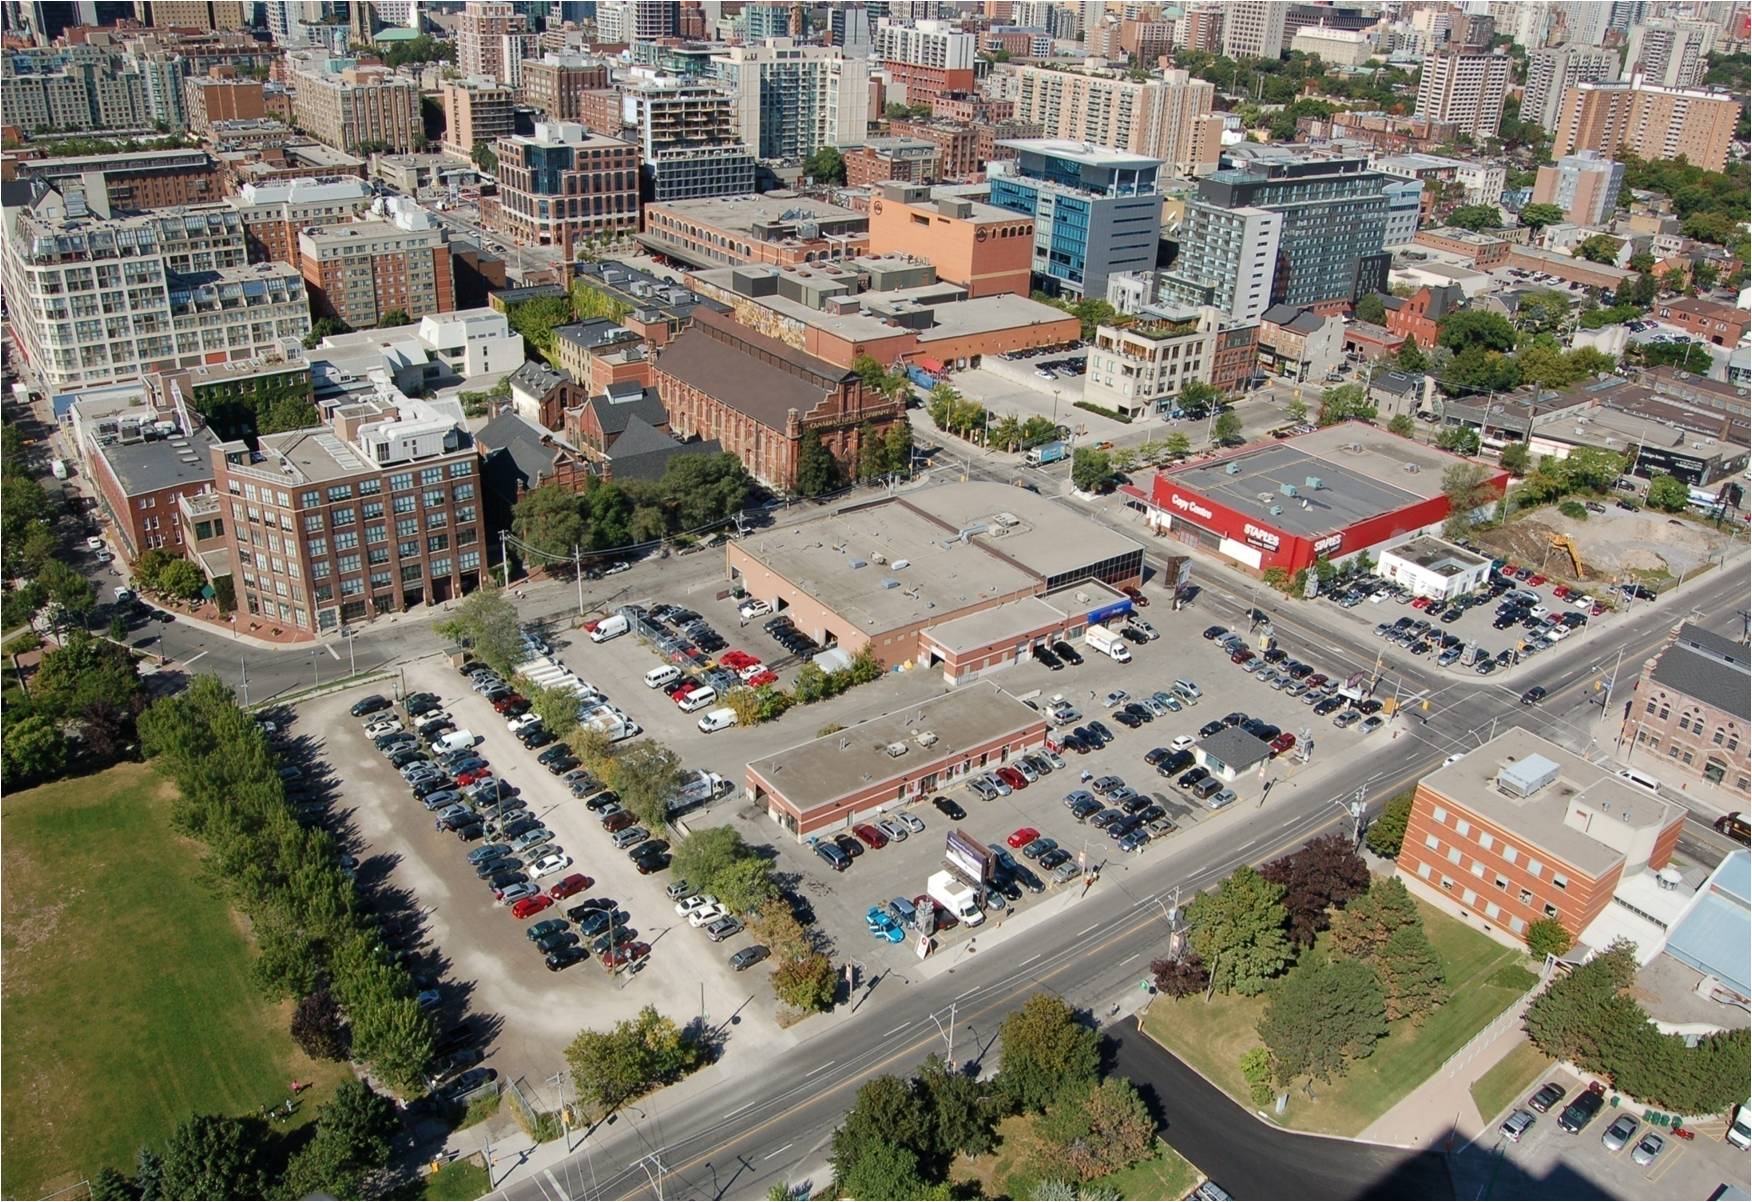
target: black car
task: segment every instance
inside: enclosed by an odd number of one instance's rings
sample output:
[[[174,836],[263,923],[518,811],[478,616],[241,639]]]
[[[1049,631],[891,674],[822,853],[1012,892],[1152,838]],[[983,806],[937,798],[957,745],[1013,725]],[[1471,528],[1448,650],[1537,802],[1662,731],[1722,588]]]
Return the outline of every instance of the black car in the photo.
[[[459,840],[466,843],[482,838],[485,833],[485,828],[481,822],[476,820],[466,822],[454,828],[453,832]]]
[[[549,972],[558,972],[587,959],[589,955],[584,948],[572,944],[557,949],[545,957],[544,962]]]
[[[1095,749],[1094,745],[1087,739],[1073,732],[1062,737],[1060,744],[1063,750],[1074,752],[1078,754],[1085,754]]]
[[[1175,782],[1176,786],[1183,790],[1188,790],[1211,775],[1204,767],[1194,767],[1182,774]]]
[[[1097,720],[1089,723],[1088,728],[1091,734],[1097,736],[1102,740],[1104,745],[1113,741],[1116,736],[1103,722]]]
[[[610,791],[603,791],[590,798],[585,804],[585,808],[592,813],[598,813],[604,810],[610,805],[618,804],[618,795]]]
[[[1594,1089],[1589,1089],[1579,1095],[1563,1109],[1557,1121],[1562,1129],[1572,1134],[1579,1133],[1604,1106],[1604,1094]]]
[[[1330,714],[1337,710],[1346,704],[1346,699],[1337,696],[1333,696],[1316,703],[1313,707],[1313,712],[1322,716]]]
[[[1540,1113],[1545,1113],[1566,1095],[1565,1087],[1555,1082],[1549,1082],[1543,1086],[1529,1099],[1528,1104],[1532,1109]]]
[[[1156,766],[1173,754],[1167,747],[1155,747],[1145,754],[1144,761],[1147,765]]]
[[[1070,808],[1071,815],[1079,822],[1085,821],[1093,815],[1101,811],[1103,807],[1100,802],[1091,798],[1087,798],[1078,802]]]
[[[1051,851],[1042,856],[1039,862],[1043,870],[1050,871],[1067,862],[1072,858],[1071,854],[1062,848],[1058,848]]]
[[[1192,766],[1194,758],[1190,751],[1179,751],[1172,753],[1157,765],[1156,769],[1159,775],[1165,778],[1170,778]]]
[[[840,834],[831,841],[837,846],[849,857],[855,860],[864,854],[864,846],[858,839],[849,834]]]
[[[938,796],[933,799],[932,805],[947,818],[956,821],[964,820],[967,816],[964,809],[947,797]]]
[[[634,869],[641,875],[651,875],[669,867],[672,857],[666,852],[661,851],[638,857],[632,861]]]
[[[576,945],[578,941],[578,936],[569,930],[558,930],[550,933],[535,941],[534,946],[541,952],[545,954],[554,952],[561,948]]]
[[[1249,720],[1249,716],[1244,712],[1238,711],[1234,711],[1225,715],[1222,720],[1223,726],[1232,727],[1245,724]]]
[[[1129,729],[1137,729],[1143,724],[1141,719],[1128,709],[1118,709],[1111,714],[1117,722]]]
[[[589,898],[566,911],[567,917],[572,921],[582,924],[591,914],[598,913],[612,912],[617,904],[613,898]],[[607,926],[605,917],[603,925]]]
[[[502,892],[514,884],[525,882],[528,878],[526,874],[519,870],[508,869],[495,873],[486,882],[495,894]]]
[[[1106,828],[1109,838],[1115,841],[1122,839],[1143,825],[1142,819],[1135,815],[1128,814],[1109,824]]]
[[[1064,663],[1045,646],[1037,644],[1031,650],[1031,655],[1036,661],[1054,671],[1062,670]]]
[[[1123,707],[1124,711],[1130,713],[1144,723],[1148,723],[1154,720],[1154,712],[1140,702],[1132,702]]]
[[[1205,629],[1202,633],[1203,639],[1209,641],[1218,639],[1229,633],[1226,627],[1214,625]]]
[[[1532,706],[1541,703],[1547,695],[1547,690],[1540,686],[1535,686],[1526,690],[1520,697],[1521,704],[1525,706]]]
[[[1080,666],[1084,661],[1080,653],[1070,644],[1061,640],[1051,643],[1051,650],[1063,661],[1074,666]]]
[[[538,724],[526,728],[518,734],[518,738],[522,745],[529,749],[539,748],[553,742],[553,735],[543,726]]]
[[[581,762],[576,756],[571,754],[568,749],[566,754],[548,762],[546,766],[549,772],[558,777],[571,770],[580,766]]]
[[[537,761],[545,765],[553,760],[570,754],[569,748],[562,746],[557,746],[546,751],[537,756]]]
[[[1208,738],[1225,728],[1225,724],[1217,719],[1207,723],[1199,729],[1199,734],[1201,738]]]
[[[476,866],[477,878],[483,880],[489,880],[503,873],[520,871],[523,866],[522,862],[514,857],[501,855]]]
[[[350,709],[350,713],[357,718],[366,716],[390,708],[392,704],[389,699],[373,694],[358,701]]]

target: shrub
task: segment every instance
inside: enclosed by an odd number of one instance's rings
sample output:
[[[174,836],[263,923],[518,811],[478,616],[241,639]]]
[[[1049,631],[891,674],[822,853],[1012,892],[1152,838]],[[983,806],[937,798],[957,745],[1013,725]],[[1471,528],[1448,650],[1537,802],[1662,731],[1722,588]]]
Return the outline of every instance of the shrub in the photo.
[[[1579,521],[1587,521],[1589,514],[1583,503],[1573,500],[1566,500],[1558,505],[1558,512],[1564,516]]]
[[[1573,943],[1573,938],[1566,928],[1556,919],[1539,919],[1529,926],[1525,938],[1529,952],[1534,956],[1543,957],[1547,955],[1561,956],[1569,950]]]
[[[1264,1109],[1273,1099],[1272,1079],[1272,1059],[1270,1050],[1261,1044],[1249,1050],[1240,1057],[1240,1070],[1249,1087],[1251,1101],[1257,1109]]]

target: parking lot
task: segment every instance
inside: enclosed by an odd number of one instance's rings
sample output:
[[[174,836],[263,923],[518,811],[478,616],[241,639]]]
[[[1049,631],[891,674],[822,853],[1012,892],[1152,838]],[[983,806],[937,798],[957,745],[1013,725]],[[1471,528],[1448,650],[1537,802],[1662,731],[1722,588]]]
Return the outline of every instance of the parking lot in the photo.
[[[1642,1112],[1613,1107],[1610,1093],[1603,1108],[1575,1135],[1563,1130],[1557,1121],[1562,1110],[1585,1087],[1578,1079],[1560,1070],[1549,1073],[1501,1115],[1494,1116],[1488,1134],[1456,1162],[1459,1196],[1475,1196],[1467,1184],[1482,1184],[1485,1174],[1495,1176],[1494,1197],[1569,1198],[1596,1196],[1614,1198],[1675,1199],[1710,1197],[1718,1185],[1731,1182],[1743,1189],[1747,1177],[1745,1153],[1727,1144],[1718,1134],[1699,1134],[1687,1141],[1646,1122]],[[1636,1120],[1637,1127],[1620,1150],[1608,1150],[1601,1139],[1615,1119],[1625,1114]],[[1545,1082],[1554,1082],[1564,1088],[1564,1096],[1545,1113],[1536,1113],[1527,1103]],[[1533,1115],[1534,1123],[1516,1142],[1502,1136],[1500,1129],[1505,1119],[1519,1109]],[[1635,1162],[1638,1143],[1652,1132],[1661,1139],[1661,1147],[1646,1166]],[[1497,1148],[1503,1152],[1500,1171],[1493,1164]]]

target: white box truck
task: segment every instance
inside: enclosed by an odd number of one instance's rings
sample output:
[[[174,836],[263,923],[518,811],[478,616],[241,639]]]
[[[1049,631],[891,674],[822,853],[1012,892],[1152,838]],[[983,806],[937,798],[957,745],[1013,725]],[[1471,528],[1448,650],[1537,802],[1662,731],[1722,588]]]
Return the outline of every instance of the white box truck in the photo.
[[[984,917],[983,911],[977,906],[977,892],[948,871],[939,871],[930,876],[927,883],[927,893],[937,903],[954,915],[964,924],[970,927],[982,924]]]
[[[1124,639],[1118,632],[1097,624],[1092,624],[1087,629],[1084,637],[1086,645],[1108,656],[1116,662],[1129,663],[1132,657],[1129,647]]]

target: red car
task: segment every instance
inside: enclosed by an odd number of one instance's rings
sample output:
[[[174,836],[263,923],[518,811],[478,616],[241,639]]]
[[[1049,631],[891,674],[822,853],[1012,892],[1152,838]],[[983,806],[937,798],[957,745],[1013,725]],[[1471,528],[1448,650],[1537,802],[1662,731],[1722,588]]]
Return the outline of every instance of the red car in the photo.
[[[1012,833],[1007,840],[1008,846],[1013,849],[1019,849],[1039,838],[1039,832],[1035,828],[1023,827]]]
[[[1430,603],[1430,598],[1423,596],[1418,596],[1413,599],[1411,603],[1412,608],[1422,610],[1428,607]]]
[[[1305,682],[1306,687],[1310,690],[1318,688],[1326,684],[1329,678],[1324,673],[1315,673],[1307,678]]]
[[[565,877],[550,888],[549,895],[555,901],[568,898],[590,887],[593,883],[592,879],[583,874],[575,873]]]
[[[612,950],[601,957],[601,962],[611,970],[617,970],[647,958],[651,949],[649,944],[642,942],[635,942]]]
[[[685,675],[665,689],[666,695],[673,700],[698,687],[699,682],[691,676]]]
[[[869,847],[873,849],[881,849],[887,845],[888,839],[882,832],[872,825],[865,823],[854,825],[852,832]]]
[[[1150,603],[1147,597],[1137,588],[1128,586],[1122,590],[1125,594],[1133,603],[1139,607],[1147,607]]]
[[[724,652],[719,658],[720,664],[733,669],[738,669],[759,662],[755,657],[743,651],[734,649]]]
[[[1518,577],[1518,574],[1521,570],[1517,565],[1510,563],[1505,563],[1500,570],[1501,574],[1506,577]]]
[[[1543,585],[1548,581],[1544,576],[1535,574],[1529,578],[1526,582],[1530,587],[1538,587]]]
[[[1596,602],[1590,609],[1590,616],[1601,616],[1607,612],[1607,607],[1602,603]]]
[[[519,703],[523,703],[526,699],[519,694],[513,693],[493,703],[494,711],[502,714]]]
[[[1555,597],[1559,599],[1568,599],[1573,591],[1564,585],[1557,585],[1553,591]]]
[[[1027,788],[1029,783],[1026,777],[1018,770],[1009,766],[1005,766],[996,770],[996,775],[1014,790],[1021,790]]]
[[[491,767],[481,767],[461,774],[456,777],[456,783],[460,786],[468,786],[490,777],[492,773]]]
[[[1284,732],[1269,742],[1270,757],[1275,758],[1293,749],[1296,743],[1296,736],[1288,732]]]
[[[763,670],[748,679],[746,683],[749,687],[757,688],[776,683],[778,679],[777,675],[770,670]]]
[[[513,917],[520,920],[528,919],[553,905],[553,899],[543,893],[533,896],[522,899],[514,904],[510,910]]]
[[[1250,650],[1242,649],[1231,655],[1231,663],[1238,665],[1244,664],[1255,658],[1255,653]]]

